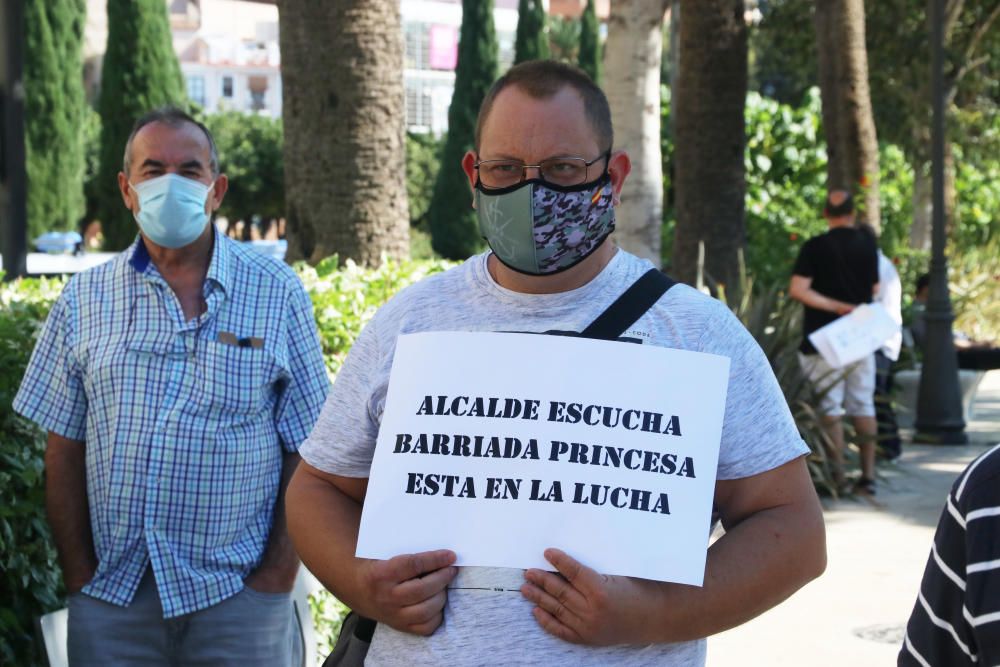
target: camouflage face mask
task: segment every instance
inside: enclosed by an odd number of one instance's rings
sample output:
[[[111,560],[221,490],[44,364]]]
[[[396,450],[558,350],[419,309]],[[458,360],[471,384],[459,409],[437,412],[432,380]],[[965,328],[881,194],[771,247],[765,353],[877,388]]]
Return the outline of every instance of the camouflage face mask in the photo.
[[[614,229],[613,189],[607,174],[595,181],[574,187],[556,188],[535,178],[512,187],[499,190],[484,190],[478,183],[474,192],[480,231],[499,260],[513,270],[530,275],[549,275],[571,268],[582,261],[597,249]]]

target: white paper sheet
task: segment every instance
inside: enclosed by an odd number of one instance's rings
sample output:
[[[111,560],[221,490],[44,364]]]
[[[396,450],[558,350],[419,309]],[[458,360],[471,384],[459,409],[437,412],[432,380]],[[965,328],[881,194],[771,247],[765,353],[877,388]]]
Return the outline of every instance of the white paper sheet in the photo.
[[[890,315],[881,303],[860,304],[850,313],[841,317],[810,334],[808,338],[827,363],[834,368],[841,368],[872,354],[900,330],[900,326]]]
[[[599,572],[702,585],[728,379],[728,357],[633,344],[544,335],[463,332],[402,335],[398,340],[388,394],[363,511],[357,556],[378,558],[442,548],[455,550],[459,565],[552,568],[543,558],[543,549],[557,546]],[[477,396],[487,416],[455,415],[477,409]],[[482,456],[475,456],[478,435]]]

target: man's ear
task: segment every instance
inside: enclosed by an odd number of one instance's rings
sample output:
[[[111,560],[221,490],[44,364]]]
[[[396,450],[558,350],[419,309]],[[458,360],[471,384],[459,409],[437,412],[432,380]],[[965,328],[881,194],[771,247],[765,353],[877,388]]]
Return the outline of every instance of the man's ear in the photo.
[[[128,177],[123,172],[119,172],[117,176],[119,189],[125,206],[131,211],[135,212],[138,207],[138,202],[137,197],[134,191],[130,186]]]
[[[228,177],[224,174],[219,174],[213,184],[213,188],[208,197],[209,203],[209,213],[215,212],[219,208],[228,189]]]
[[[608,161],[608,170],[613,190],[613,202],[616,206],[620,201],[620,196],[626,179],[631,171],[631,161],[626,151],[623,150],[613,151]]]
[[[478,160],[476,152],[468,151],[464,156],[461,163],[462,168],[466,175],[469,183],[470,189],[473,195],[473,208],[475,208],[475,198],[474,193],[477,175],[475,165]]]

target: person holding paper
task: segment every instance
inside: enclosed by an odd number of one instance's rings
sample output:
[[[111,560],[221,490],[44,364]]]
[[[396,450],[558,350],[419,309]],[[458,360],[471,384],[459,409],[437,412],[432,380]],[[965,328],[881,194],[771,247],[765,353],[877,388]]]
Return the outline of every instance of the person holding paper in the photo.
[[[455,567],[456,553],[444,550],[405,554],[383,561],[355,557],[362,505],[376,500],[366,494],[397,338],[402,333],[446,331],[580,332],[653,266],[613,245],[614,214],[630,170],[628,153],[614,147],[610,112],[605,94],[579,69],[551,61],[530,61],[514,67],[494,84],[480,108],[475,147],[462,162],[489,251],[407,288],[378,311],[352,347],[318,422],[303,448],[303,462],[290,485],[287,505],[290,533],[304,562],[333,593],[359,613],[378,621],[366,662],[371,665],[564,664],[705,665],[706,637],[743,623],[782,601],[825,569],[825,535],[821,510],[804,462],[807,453],[768,362],[759,347],[725,305],[685,285],[674,286],[623,334],[630,342],[712,353],[731,359],[714,499],[727,533],[709,548],[703,587],[599,574],[580,563],[586,554],[564,553],[557,543],[543,553],[556,572],[487,567]]]
[[[845,413],[852,418],[859,441],[861,456],[861,474],[854,489],[872,495],[875,491],[875,461],[877,426],[874,399],[876,372],[874,355],[869,355],[843,369],[834,368],[822,358],[808,338],[810,334],[853,310],[857,305],[871,302],[879,284],[877,246],[873,239],[856,226],[853,198],[849,192],[835,189],[828,194],[823,214],[829,226],[828,231],[807,241],[802,247],[793,269],[788,296],[804,304],[803,339],[799,349],[800,364],[820,396],[818,409],[832,445],[829,451],[835,482],[844,487],[844,435],[842,419]]]

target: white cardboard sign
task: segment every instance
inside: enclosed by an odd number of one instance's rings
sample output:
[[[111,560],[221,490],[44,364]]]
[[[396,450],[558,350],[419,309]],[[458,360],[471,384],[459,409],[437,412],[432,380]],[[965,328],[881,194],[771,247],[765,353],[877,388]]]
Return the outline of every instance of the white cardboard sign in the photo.
[[[544,548],[558,547],[599,572],[699,585],[703,582],[716,472],[728,384],[728,357],[627,343],[530,334],[449,332],[399,336],[362,516],[357,556],[384,559],[401,554],[449,547],[457,553],[459,565],[553,569],[543,558]]]
[[[872,354],[877,350],[890,338],[900,330],[900,326],[890,315],[883,304],[877,302],[870,304],[861,304],[850,313],[841,317],[810,334],[808,338],[827,363],[834,368],[841,368]]]

